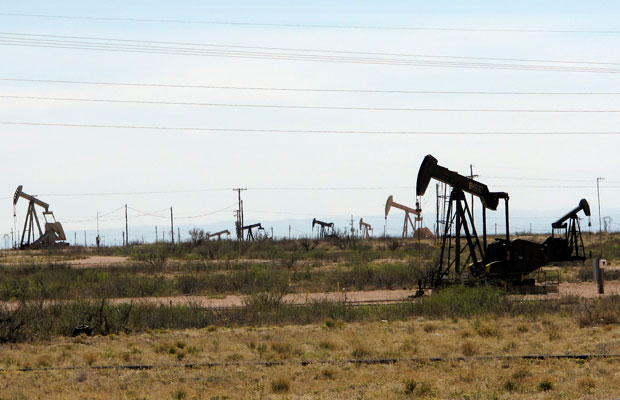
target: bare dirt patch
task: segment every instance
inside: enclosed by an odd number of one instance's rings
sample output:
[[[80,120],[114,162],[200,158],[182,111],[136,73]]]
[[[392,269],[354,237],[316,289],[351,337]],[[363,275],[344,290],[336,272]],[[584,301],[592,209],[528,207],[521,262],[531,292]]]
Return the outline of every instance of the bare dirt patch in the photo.
[[[403,300],[414,293],[410,290],[379,290],[375,291],[354,291],[315,293],[298,293],[285,295],[283,299],[284,303],[297,304],[303,304],[311,302],[324,301],[371,302],[381,301],[390,302],[395,302]],[[244,305],[243,300],[245,296],[237,295],[228,295],[221,298],[212,298],[204,296],[178,296],[156,297],[128,298],[122,298],[112,299],[111,302],[116,304],[132,302],[141,302],[173,306],[191,304],[207,308],[218,308],[239,307]]]
[[[75,267],[87,268],[94,267],[98,267],[116,265],[121,264],[127,261],[130,257],[120,256],[91,256],[82,259],[70,260],[66,262]]]

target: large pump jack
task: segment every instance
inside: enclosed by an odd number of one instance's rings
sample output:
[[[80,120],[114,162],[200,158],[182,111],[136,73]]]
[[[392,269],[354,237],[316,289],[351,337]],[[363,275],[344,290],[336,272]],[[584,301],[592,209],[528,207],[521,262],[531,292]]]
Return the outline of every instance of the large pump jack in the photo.
[[[326,237],[331,237],[335,236],[335,232],[334,223],[332,222],[326,222],[313,218],[312,225],[312,229],[314,230],[315,225],[319,225],[320,229],[319,228],[318,238],[320,239]]]
[[[428,155],[424,158],[417,177],[416,190],[417,196],[423,196],[432,178],[452,187],[446,214],[446,222],[442,238],[439,265],[432,282],[433,286],[438,286],[448,275],[453,267],[457,275],[461,275],[463,266],[470,265],[470,273],[475,276],[480,277],[484,275],[487,244],[486,223],[486,209],[496,210],[500,199],[505,199],[506,227],[506,241],[509,241],[509,226],[508,221],[509,209],[508,205],[509,197],[507,193],[501,192],[490,192],[487,186],[481,183],[440,166],[434,156]],[[478,197],[482,202],[483,231],[481,243],[474,225],[472,215],[465,196],[465,192]],[[468,249],[467,258],[463,260],[465,248],[460,247],[464,238]]]
[[[491,192],[486,185],[439,166],[434,156],[428,155],[424,159],[418,173],[416,191],[418,196],[423,196],[432,178],[452,187],[449,204],[446,214],[446,224],[443,234],[438,268],[432,278],[434,286],[440,286],[453,268],[458,277],[467,272],[476,279],[484,281],[499,282],[515,285],[534,285],[533,280],[525,277],[551,261],[563,261],[585,259],[577,213],[582,210],[589,216],[589,207],[586,201],[582,200],[579,206],[553,224],[554,229],[567,229],[565,238],[550,237],[542,244],[520,239],[510,240],[509,223],[509,195],[504,192]],[[505,205],[505,238],[496,238],[494,242],[487,245],[486,216],[487,209],[496,210],[502,198]],[[464,192],[477,196],[482,202],[482,244],[479,238]],[[461,240],[465,240],[465,247],[462,247]],[[570,219],[568,227],[564,223]]]
[[[419,202],[416,202],[416,209],[398,203],[393,200],[393,196],[391,194],[386,201],[385,210],[385,217],[386,221],[390,210],[393,207],[401,210],[405,212],[403,228],[402,238],[408,237],[408,229],[410,225],[414,235],[416,231],[416,225],[411,218],[410,214],[416,215],[415,219],[416,223],[422,221],[421,212],[422,211],[419,205]]]
[[[55,220],[53,212],[48,209],[50,205],[22,191],[23,186],[19,185],[14,194],[13,203],[15,208],[19,198],[23,198],[29,202],[19,246],[20,249],[32,249],[52,247],[56,245],[67,245],[67,243],[60,243],[67,239],[61,223]],[[44,231],[42,231],[40,222],[36,210],[35,205],[45,209],[42,213],[45,221],[44,227]],[[35,223],[39,236],[36,239]],[[51,216],[51,222],[47,220]]]

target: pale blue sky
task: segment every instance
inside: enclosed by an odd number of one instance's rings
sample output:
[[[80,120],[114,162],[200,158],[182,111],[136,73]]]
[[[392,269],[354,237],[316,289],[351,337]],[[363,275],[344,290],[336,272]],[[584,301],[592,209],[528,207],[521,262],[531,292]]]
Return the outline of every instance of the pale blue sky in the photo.
[[[595,177],[605,176],[602,189],[603,215],[613,215],[619,208],[613,202],[620,189],[619,136],[414,136],[384,135],[217,133],[1,125],[6,150],[0,164],[5,174],[0,190],[8,199],[17,185],[49,202],[67,231],[94,228],[92,221],[77,222],[125,205],[149,212],[173,206],[181,217],[207,214],[235,204],[235,194],[229,190],[122,196],[54,196],[60,194],[195,190],[238,187],[412,187],[423,155],[433,153],[443,166],[466,173],[470,163],[492,189],[510,192],[512,209],[527,216],[527,210],[547,210],[549,217],[575,206],[583,196],[596,203]],[[620,76],[616,73],[558,72],[406,66],[129,53],[1,45],[0,78],[296,88],[455,91],[620,92]],[[620,34],[391,30],[165,23],[0,16],[1,34],[13,33],[201,43],[205,44],[455,56],[607,62],[620,63]],[[618,2],[425,2],[315,1],[311,2],[101,1],[0,1],[0,13],[11,13],[122,18],[298,24],[454,28],[570,30],[620,30]],[[0,98],[0,121],[17,122],[293,130],[326,130],[516,132],[619,131],[619,113],[520,113],[316,110],[89,103]],[[401,108],[596,109],[618,110],[618,96],[539,96],[275,92],[132,87],[0,81],[1,93],[13,96],[92,98],[212,103]],[[244,193],[247,220],[263,221],[314,215],[370,217],[381,215],[388,194],[407,204],[415,203],[413,188],[358,191],[280,191],[250,190]],[[232,209],[182,222],[202,225],[229,220],[232,228]],[[6,199],[5,213],[0,213],[0,232],[10,231],[13,221],[10,200]],[[428,224],[432,226],[434,195],[432,189],[423,201]],[[162,218],[134,215],[141,225],[161,224]],[[399,215],[388,227],[397,233],[400,223]],[[111,229],[122,224],[112,219],[103,226]],[[617,69],[620,65],[592,65]],[[525,229],[515,220],[514,229]]]

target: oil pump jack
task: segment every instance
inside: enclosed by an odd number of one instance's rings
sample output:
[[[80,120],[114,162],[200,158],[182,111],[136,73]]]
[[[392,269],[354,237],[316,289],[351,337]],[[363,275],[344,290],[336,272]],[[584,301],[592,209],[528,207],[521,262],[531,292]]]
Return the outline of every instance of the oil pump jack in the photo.
[[[387,219],[388,213],[392,207],[405,211],[405,214],[402,237],[405,238],[408,236],[408,228],[410,225],[414,235],[416,231],[416,226],[411,218],[410,214],[414,214],[416,216],[414,221],[418,222],[422,221],[421,212],[422,211],[419,205],[419,202],[416,202],[416,209],[400,204],[394,201],[391,194],[386,201],[385,210],[385,219]]]
[[[446,215],[446,222],[441,244],[439,265],[432,279],[435,287],[440,286],[453,268],[457,276],[462,276],[465,271],[478,280],[525,286],[534,285],[534,280],[525,277],[530,273],[552,261],[564,261],[585,256],[576,214],[582,210],[589,216],[589,207],[586,201],[582,200],[579,206],[553,224],[553,228],[560,229],[565,227],[565,221],[570,220],[565,239],[552,237],[541,244],[521,239],[510,240],[509,225],[509,195],[504,192],[491,192],[486,185],[440,166],[432,155],[426,155],[418,173],[416,188],[417,196],[423,196],[431,179],[435,179],[452,187]],[[494,242],[487,245],[486,210],[497,210],[499,203],[503,198],[505,205],[505,238],[496,238]],[[465,192],[478,197],[482,204],[482,226],[483,230],[481,243],[472,219],[472,215],[465,196]],[[461,247],[461,240],[465,240],[465,248]]]
[[[22,191],[23,186],[21,184],[15,191],[13,199],[14,208],[21,197],[29,202],[19,247],[21,249],[33,249],[51,247],[58,245],[69,245],[61,242],[67,239],[63,228],[60,222],[55,220],[53,212],[49,210],[49,205],[33,196]],[[43,232],[36,210],[35,205],[45,209],[42,213],[45,223]],[[36,239],[35,223],[39,236]],[[49,216],[52,222],[48,221]]]
[[[248,241],[254,241],[254,240],[259,238],[260,232],[263,231],[264,233],[264,228],[263,228],[261,223],[254,223],[256,224],[246,225],[248,226],[243,226],[241,232],[246,231],[247,231],[246,237],[245,240]],[[255,237],[254,230],[256,228],[257,232]]]
[[[361,237],[365,239],[369,239],[371,237],[371,233],[373,230],[372,226],[370,224],[363,221],[363,218],[360,218],[359,224],[359,228],[361,233]]]
[[[433,156],[427,155],[423,161],[418,174],[416,188],[418,196],[424,195],[431,179],[435,179],[452,187],[446,214],[446,223],[442,239],[439,266],[433,278],[435,286],[439,286],[453,267],[457,276],[462,276],[465,271],[476,279],[486,281],[488,280],[520,285],[533,285],[533,281],[524,277],[549,262],[544,245],[520,239],[510,241],[509,220],[509,195],[504,192],[491,192],[486,185],[447,169],[439,165]],[[495,211],[503,198],[505,207],[505,238],[499,238],[487,246],[486,217],[487,208]],[[481,243],[472,220],[472,215],[465,196],[465,192],[478,197],[482,204],[482,226],[483,230]],[[460,247],[464,238],[466,248]]]
[[[228,230],[223,230],[218,232],[212,233],[208,233],[207,235],[207,239],[209,240],[214,237],[217,237],[217,240],[221,240],[221,236],[223,235],[227,235],[229,239],[230,235],[230,231]]]
[[[587,217],[591,217],[590,207],[586,199],[581,199],[578,206],[556,221],[552,225],[552,235],[543,242],[547,247],[549,258],[553,261],[570,261],[585,260],[586,256],[580,226],[578,214],[581,210]]]
[[[315,225],[319,225],[320,229],[319,228],[318,238],[320,239],[326,237],[330,237],[335,236],[334,222],[326,222],[313,218],[312,225],[312,229],[314,230]]]

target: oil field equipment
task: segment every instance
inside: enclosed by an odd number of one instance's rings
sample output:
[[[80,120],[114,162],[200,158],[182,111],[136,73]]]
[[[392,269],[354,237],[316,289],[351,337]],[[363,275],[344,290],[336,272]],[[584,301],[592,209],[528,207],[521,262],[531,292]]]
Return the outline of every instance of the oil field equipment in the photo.
[[[586,199],[581,199],[578,206],[556,221],[552,225],[552,236],[546,239],[544,243],[547,247],[549,259],[553,261],[570,261],[585,260],[586,256],[580,226],[578,214],[581,210],[587,217],[591,217],[590,207]]]
[[[360,233],[362,238],[367,239],[371,238],[371,233],[373,230],[372,226],[370,224],[363,221],[363,218],[360,218],[359,225]]]
[[[520,239],[510,241],[508,195],[504,192],[490,192],[486,185],[439,166],[436,159],[428,154],[424,159],[418,173],[416,191],[418,196],[423,196],[431,179],[435,179],[452,187],[445,219],[446,223],[441,244],[439,265],[432,279],[434,287],[441,285],[453,268],[457,277],[467,276],[479,280],[514,285],[534,285],[534,280],[526,276],[555,259],[550,254],[548,245]],[[505,203],[505,238],[497,238],[494,242],[487,245],[486,210],[496,210],[502,198]],[[472,221],[472,216],[464,192],[477,196],[482,202],[482,243]],[[578,208],[567,214],[565,221],[582,209]],[[461,240],[466,242],[462,248]],[[561,218],[558,223],[563,223]]]
[[[13,199],[14,209],[19,199],[23,198],[29,202],[19,247],[21,249],[29,249],[47,248],[57,246],[65,246],[69,244],[61,242],[67,239],[61,223],[55,220],[53,212],[49,210],[49,204],[42,201],[31,195],[27,194],[22,191],[23,186],[21,184],[15,191]],[[44,222],[44,231],[42,230],[39,218],[36,211],[35,205],[44,209],[43,214]],[[38,238],[35,236],[38,230]]]
[[[224,230],[217,232],[213,233],[209,233],[206,235],[208,240],[209,240],[214,237],[217,237],[217,240],[221,240],[221,236],[223,235],[227,235],[228,239],[230,236],[230,231],[228,230]]]
[[[312,226],[313,231],[315,227],[317,224],[320,228],[319,227],[318,238],[320,239],[326,237],[331,237],[335,236],[335,232],[334,223],[332,222],[325,222],[314,218],[313,217]]]
[[[408,237],[408,229],[410,225],[414,235],[416,231],[416,225],[411,218],[410,214],[415,214],[415,222],[417,223],[422,221],[421,212],[422,211],[419,205],[419,202],[416,202],[416,209],[398,203],[393,200],[393,195],[390,195],[386,201],[385,210],[385,219],[387,219],[390,209],[393,207],[404,211],[405,213],[402,236],[404,238]]]
[[[260,232],[263,231],[264,233],[264,229],[261,224],[262,223],[256,223],[251,225],[243,226],[242,228],[242,232],[247,231],[246,235],[245,240],[249,240],[253,241],[259,238],[260,236]],[[253,229],[257,229],[257,233],[255,234]]]

